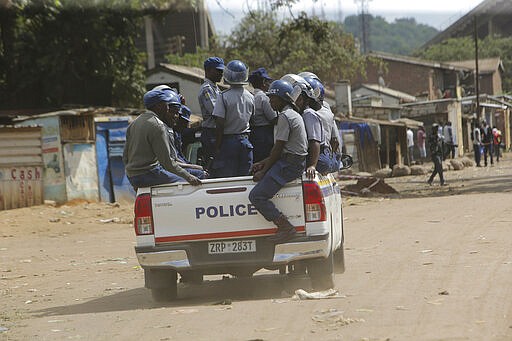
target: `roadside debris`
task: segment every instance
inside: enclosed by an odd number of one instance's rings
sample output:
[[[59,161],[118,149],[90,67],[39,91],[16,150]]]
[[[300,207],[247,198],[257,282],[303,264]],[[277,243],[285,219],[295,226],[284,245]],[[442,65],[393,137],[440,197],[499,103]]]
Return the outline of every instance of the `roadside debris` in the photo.
[[[338,291],[332,288],[324,291],[313,292],[309,293],[302,289],[299,289],[295,290],[295,294],[292,298],[292,299],[297,300],[302,300],[323,299],[342,298],[346,298],[346,296],[344,295],[339,295]]]
[[[384,194],[396,194],[398,193],[394,188],[389,185],[385,183],[384,179],[371,176],[345,175],[338,175],[337,180],[357,180],[357,184],[350,184],[342,187],[342,192],[350,195],[363,196],[370,196],[375,193]]]

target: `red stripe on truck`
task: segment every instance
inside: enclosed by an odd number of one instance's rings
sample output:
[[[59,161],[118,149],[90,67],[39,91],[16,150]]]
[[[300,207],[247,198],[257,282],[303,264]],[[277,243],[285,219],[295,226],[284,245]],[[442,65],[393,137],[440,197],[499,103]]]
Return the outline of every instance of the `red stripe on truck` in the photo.
[[[271,228],[267,229],[259,229],[255,230],[235,231],[229,232],[209,233],[200,234],[184,235],[176,236],[160,237],[156,237],[155,240],[156,243],[172,242],[179,241],[190,241],[218,239],[222,239],[238,237],[247,237],[267,235],[271,235],[276,232],[277,228]],[[297,232],[305,232],[305,226],[296,226]]]

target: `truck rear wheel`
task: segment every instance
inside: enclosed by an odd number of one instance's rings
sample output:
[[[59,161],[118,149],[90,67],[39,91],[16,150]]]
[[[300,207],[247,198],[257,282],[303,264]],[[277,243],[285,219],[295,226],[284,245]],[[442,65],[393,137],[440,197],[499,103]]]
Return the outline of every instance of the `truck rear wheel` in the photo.
[[[175,300],[177,297],[177,273],[175,270],[145,269],[145,286],[151,290],[152,297],[154,301],[159,302],[166,302]]]
[[[307,269],[311,282],[312,286],[314,290],[326,290],[334,287],[334,260],[333,253],[331,253],[327,258],[319,259],[312,260],[307,262]]]

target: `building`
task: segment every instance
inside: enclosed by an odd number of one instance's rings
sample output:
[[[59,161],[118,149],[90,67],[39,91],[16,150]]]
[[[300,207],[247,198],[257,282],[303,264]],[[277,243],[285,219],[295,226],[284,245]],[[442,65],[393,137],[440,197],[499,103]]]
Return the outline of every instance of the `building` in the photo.
[[[479,73],[480,77],[479,82],[480,94],[499,95],[503,93],[502,86],[502,76],[504,71],[504,67],[501,58],[488,58],[486,59],[479,59]],[[455,66],[473,70],[471,74],[463,73],[460,77],[461,86],[464,91],[463,96],[475,95],[474,74],[476,71],[476,65],[475,60],[468,60],[464,61],[453,61],[448,63]]]
[[[376,64],[370,61],[366,63],[366,75],[360,75],[351,82],[353,87],[356,89],[364,84],[376,84],[409,94],[421,100],[433,100],[443,98],[449,95],[455,98],[460,75],[466,73],[471,73],[473,69],[458,66],[447,63],[423,60],[422,59],[379,52],[380,53],[370,53],[369,56],[381,61],[383,65]]]
[[[465,15],[463,16],[443,31],[438,34],[421,47],[423,49],[441,42],[450,38],[456,38],[470,36],[474,36],[475,28],[475,17],[476,20],[478,38],[482,39],[488,36],[497,36],[506,37],[512,35],[512,27],[510,23],[512,19],[512,2],[509,0],[485,0]]]

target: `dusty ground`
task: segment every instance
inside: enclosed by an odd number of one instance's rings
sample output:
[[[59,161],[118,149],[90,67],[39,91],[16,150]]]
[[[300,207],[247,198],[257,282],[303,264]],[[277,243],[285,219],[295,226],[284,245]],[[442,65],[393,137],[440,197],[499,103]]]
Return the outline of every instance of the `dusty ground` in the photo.
[[[0,340],[381,340],[512,340],[512,160],[509,154],[498,166],[446,172],[449,187],[427,186],[426,176],[386,179],[401,195],[385,198],[345,198],[345,239],[346,273],[335,278],[341,298],[325,300],[299,301],[290,299],[295,288],[309,289],[308,279],[287,280],[265,270],[250,280],[224,279],[209,276],[202,286],[180,286],[180,299],[174,303],[164,305],[152,303],[149,292],[143,288],[143,275],[133,252],[134,238],[131,223],[132,207],[125,205],[74,203],[59,207],[41,206],[0,212]]]

